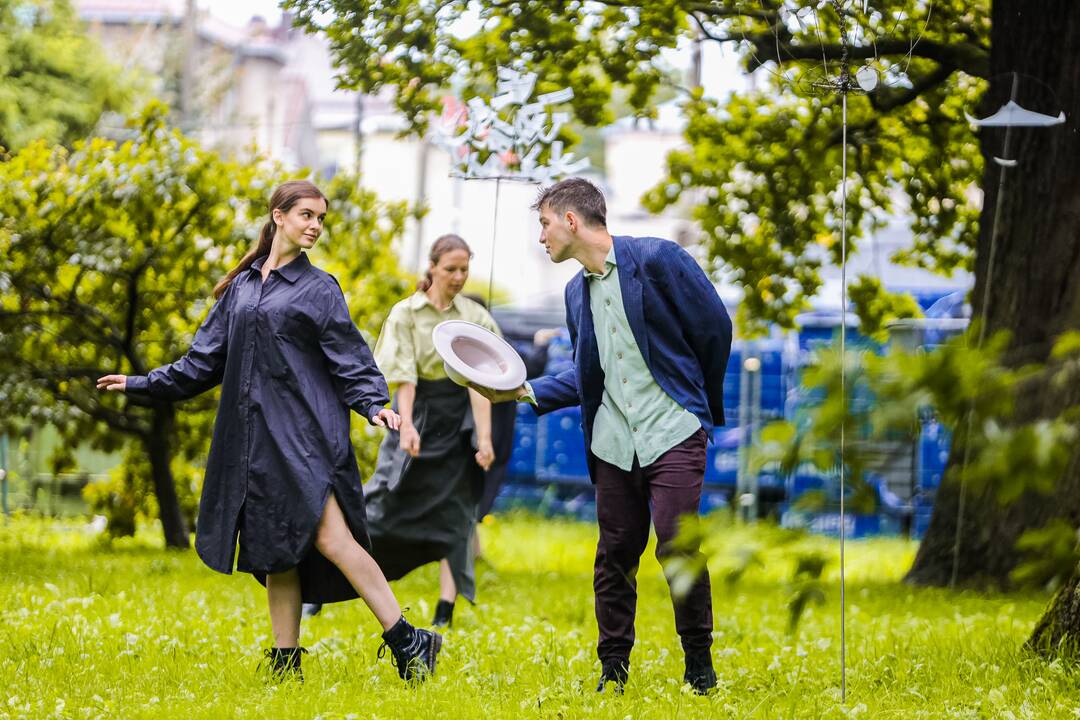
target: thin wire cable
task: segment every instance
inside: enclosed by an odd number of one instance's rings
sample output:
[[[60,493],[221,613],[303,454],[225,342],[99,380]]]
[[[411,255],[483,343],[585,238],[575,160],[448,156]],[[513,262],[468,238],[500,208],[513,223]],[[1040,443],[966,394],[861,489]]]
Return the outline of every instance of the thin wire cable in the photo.
[[[489,278],[487,300],[487,308],[490,313],[493,306],[493,289],[495,262],[495,253],[497,234],[497,221],[501,181],[502,177],[496,177],[492,225],[491,256],[489,271]]]

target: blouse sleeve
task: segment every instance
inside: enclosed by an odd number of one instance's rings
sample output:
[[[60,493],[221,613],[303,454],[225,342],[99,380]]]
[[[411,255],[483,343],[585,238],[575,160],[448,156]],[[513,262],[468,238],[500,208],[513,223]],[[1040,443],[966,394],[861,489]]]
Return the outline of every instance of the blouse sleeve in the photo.
[[[370,421],[373,416],[390,401],[386,382],[382,375],[368,346],[352,320],[341,289],[334,283],[329,304],[329,310],[319,334],[319,345],[327,361],[330,372],[344,401],[350,408]]]
[[[216,301],[197,332],[187,353],[177,361],[155,369],[145,376],[128,376],[126,383],[126,392],[135,395],[144,395],[163,400],[178,401],[194,397],[220,384],[226,364],[229,321],[232,293],[227,290],[224,296]]]
[[[405,383],[415,384],[418,378],[416,349],[414,345],[412,324],[408,321],[404,301],[393,307],[382,328],[375,350],[376,361],[390,386]]]

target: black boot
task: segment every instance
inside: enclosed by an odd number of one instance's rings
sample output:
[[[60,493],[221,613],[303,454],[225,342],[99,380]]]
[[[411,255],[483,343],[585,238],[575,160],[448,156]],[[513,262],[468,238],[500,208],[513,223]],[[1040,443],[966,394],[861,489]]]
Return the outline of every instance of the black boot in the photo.
[[[629,665],[628,660],[615,659],[617,660],[606,660],[602,662],[602,671],[599,683],[596,690],[599,693],[604,692],[608,683],[614,683],[614,693],[620,695],[623,693],[625,684],[628,678],[628,669]]]
[[[434,617],[432,623],[432,627],[450,627],[452,624],[452,619],[455,602],[440,599],[437,604]]]
[[[264,650],[264,654],[269,660],[266,670],[270,679],[275,682],[280,682],[288,680],[295,680],[302,683],[304,679],[301,667],[301,656],[309,651],[301,647],[286,648],[275,648]]]
[[[717,677],[712,664],[710,651],[706,650],[686,655],[684,681],[689,684],[696,694],[705,695],[717,686]]]
[[[393,627],[383,633],[383,641],[378,654],[380,659],[388,647],[391,652],[393,662],[401,678],[407,681],[422,681],[435,672],[437,655],[441,648],[442,638],[438,633],[413,627],[402,616]]]

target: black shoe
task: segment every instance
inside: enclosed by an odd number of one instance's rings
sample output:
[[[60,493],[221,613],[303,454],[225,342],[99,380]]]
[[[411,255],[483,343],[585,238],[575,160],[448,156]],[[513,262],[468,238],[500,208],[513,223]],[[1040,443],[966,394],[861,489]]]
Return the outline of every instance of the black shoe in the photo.
[[[614,683],[614,687],[613,692],[617,695],[623,694],[625,684],[628,678],[628,661],[622,660],[611,660],[602,662],[602,673],[597,687],[596,692],[600,693],[604,692],[608,683]]]
[[[310,618],[318,615],[321,611],[323,605],[320,603],[304,603],[302,606],[302,617]]]
[[[437,604],[434,617],[432,622],[432,626],[437,627],[448,627],[452,626],[452,619],[454,608],[454,602],[444,600],[440,599]]]
[[[429,630],[415,628],[402,617],[396,624],[382,635],[384,642],[379,648],[378,657],[382,658],[386,649],[390,648],[392,661],[402,679],[408,681],[422,681],[435,673],[437,655],[442,647],[442,636]]]
[[[270,680],[274,682],[281,682],[291,680],[303,683],[304,679],[301,667],[301,656],[309,651],[301,647],[288,648],[274,648],[264,650],[264,654],[269,660],[266,671]]]
[[[690,685],[694,692],[699,695],[706,695],[717,686],[717,677],[713,667],[710,652],[707,650],[702,652],[686,655],[684,682]]]

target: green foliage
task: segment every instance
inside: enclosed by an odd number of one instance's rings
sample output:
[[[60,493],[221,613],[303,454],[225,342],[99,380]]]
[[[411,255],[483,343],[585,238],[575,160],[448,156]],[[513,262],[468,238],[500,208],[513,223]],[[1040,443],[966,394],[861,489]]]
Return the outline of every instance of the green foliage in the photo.
[[[859,331],[878,342],[886,342],[889,336],[887,325],[894,320],[923,317],[918,304],[910,294],[889,292],[885,290],[879,279],[868,276],[862,276],[848,287],[848,296],[860,320]]]
[[[688,146],[668,156],[668,177],[644,197],[646,206],[657,211],[677,203],[685,192],[701,200],[692,213],[702,228],[711,270],[723,270],[745,289],[737,320],[746,335],[775,322],[787,328],[821,286],[820,266],[840,260],[841,102],[838,96],[822,95],[813,84],[823,77],[823,57],[835,77],[841,53],[841,27],[830,3],[805,3],[798,20],[780,18],[778,4],[756,0],[663,0],[646,3],[556,2],[549,0],[362,0],[285,0],[301,27],[327,34],[344,85],[375,93],[393,87],[398,107],[421,131],[451,85],[465,96],[490,94],[498,64],[538,71],[541,93],[569,85],[576,93],[570,105],[577,120],[589,126],[612,122],[612,97],[625,98],[632,114],[654,115],[657,98],[673,84],[661,54],[697,38],[726,45],[741,54],[747,71],[755,71],[755,90],[718,101],[681,88]],[[876,54],[883,85],[871,95],[851,94],[848,99],[847,253],[857,252],[858,241],[894,215],[907,217],[915,244],[893,259],[948,274],[959,267],[970,270],[979,209],[970,191],[981,181],[982,161],[976,136],[962,114],[977,104],[989,71],[989,1],[937,0],[931,6],[921,0],[867,0],[858,45],[850,53],[855,65]],[[859,317],[872,323],[902,316],[912,308],[884,299],[863,280],[866,305]],[[466,38],[456,34],[468,7],[479,21],[480,30]]]
[[[1010,340],[1005,332],[989,338],[981,349],[976,347],[973,328],[930,352],[911,353],[895,345],[884,356],[865,351],[848,354],[843,395],[839,351],[822,350],[802,373],[803,394],[820,402],[808,403],[807,412],[793,422],[779,421],[764,428],[751,460],[756,470],[774,463],[783,475],[791,475],[801,463],[810,463],[821,471],[834,471],[842,460],[848,470],[847,481],[854,490],[852,507],[873,507],[873,495],[863,480],[867,465],[867,449],[873,441],[915,437],[919,415],[931,411],[953,434],[954,457],[967,459],[950,465],[949,478],[966,482],[974,489],[991,488],[1000,503],[1007,505],[1028,491],[1050,493],[1067,467],[1078,432],[1077,418],[1070,412],[1056,418],[1023,422],[1016,419],[1016,400],[1030,387],[1047,378],[1055,380],[1069,371],[1068,365],[1014,368],[1005,365],[1004,353]],[[818,509],[824,497],[808,493],[802,509]],[[839,444],[841,423],[846,431],[843,455]],[[1071,337],[1066,336],[1057,346],[1070,347]]]
[[[105,517],[107,524],[104,532],[107,538],[112,539],[135,536],[136,531],[136,520],[141,510],[145,511],[145,507],[148,500],[147,483],[136,481],[134,477],[136,472],[134,468],[139,462],[139,458],[128,453],[125,463],[113,469],[106,480],[88,483],[83,490],[83,497],[91,513]]]
[[[1028,556],[1010,575],[1010,579],[1018,585],[1025,586],[1044,586],[1052,590],[1056,588],[1066,579],[1076,572],[1080,559],[1080,540],[1077,529],[1063,519],[1058,518],[1053,520],[1044,527],[1025,531],[1018,541],[1016,546]]]
[[[810,604],[824,605],[826,601],[825,587],[822,578],[823,572],[829,561],[828,557],[820,552],[802,553],[796,557],[792,583],[792,593],[788,603],[789,613],[788,632],[793,635],[798,631],[799,624]]]
[[[107,62],[100,47],[83,32],[75,11],[68,0],[0,0],[0,149],[18,150],[38,140],[51,144],[59,143],[68,146],[91,132],[102,113],[122,110],[130,98],[130,86],[115,67]]]
[[[67,442],[115,452],[132,439],[146,444],[156,432],[152,408],[120,395],[96,392],[93,379],[106,373],[140,374],[181,357],[213,301],[212,286],[254,243],[272,187],[289,177],[255,163],[237,163],[208,151],[166,125],[166,107],[154,103],[130,123],[131,138],[121,143],[94,137],[67,150],[36,141],[0,165],[0,263],[0,366],[0,416],[8,426],[17,420],[54,424]],[[332,208],[327,236],[316,254],[316,261],[339,278],[355,321],[373,339],[383,315],[405,286],[390,246],[401,233],[407,210],[402,204],[384,204],[343,176],[326,185]],[[183,404],[168,440],[175,454],[172,463],[184,512],[192,518],[217,402],[216,391]],[[140,453],[129,454],[129,502],[148,517],[155,512],[137,496],[151,476],[145,460],[133,465]],[[361,457],[372,460],[375,438],[361,432]]]

